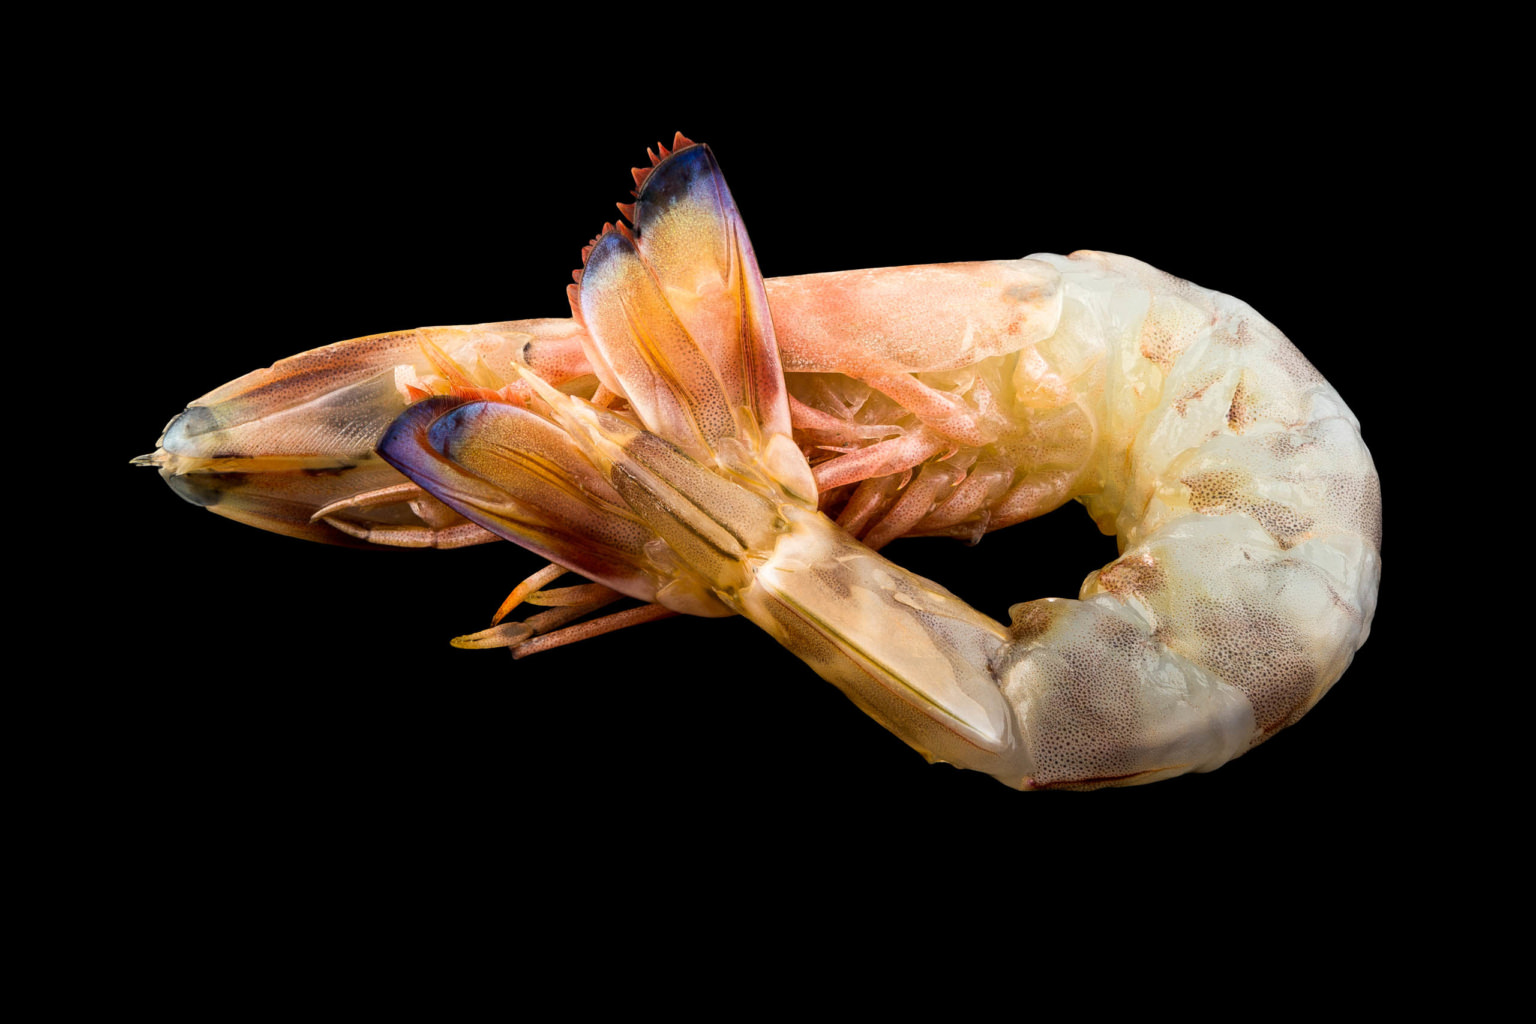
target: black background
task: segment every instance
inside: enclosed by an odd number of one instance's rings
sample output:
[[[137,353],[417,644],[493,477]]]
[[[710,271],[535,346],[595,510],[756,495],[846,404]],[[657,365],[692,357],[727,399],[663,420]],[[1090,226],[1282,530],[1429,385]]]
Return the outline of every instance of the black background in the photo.
[[[78,694],[104,766],[99,785],[130,839],[182,835],[188,858],[222,867],[413,873],[457,866],[491,885],[505,859],[531,858],[549,872],[576,861],[607,873],[664,860],[697,877],[723,877],[767,849],[788,863],[892,860],[903,870],[952,860],[984,875],[1001,861],[1065,876],[1086,853],[1133,863],[1182,849],[1224,850],[1213,870],[1246,878],[1248,857],[1285,858],[1284,882],[1247,880],[1262,901],[1304,881],[1325,849],[1403,826],[1389,796],[1436,774],[1391,695],[1413,685],[1418,643],[1407,622],[1415,539],[1407,513],[1415,395],[1406,387],[1432,342],[1414,308],[1433,301],[1395,181],[1417,144],[1369,88],[1231,97],[1221,82],[1086,88],[1082,80],[1036,81],[1005,94],[953,94],[867,83],[809,97],[734,98],[726,114],[688,99],[702,90],[637,89],[618,102],[539,80],[424,89],[367,81],[274,94],[270,79],[210,75],[166,82],[114,110],[116,170],[100,182],[100,270],[116,300],[111,330],[112,429],[100,460],[113,500],[90,526],[105,586],[99,680]],[[586,241],[629,195],[627,168],[677,128],[715,148],[767,276],[1092,249],[1120,252],[1248,301],[1289,335],[1354,408],[1385,481],[1385,581],[1374,633],[1340,683],[1303,722],[1216,773],[1099,794],[1017,794],[981,775],[927,764],[745,622],[675,619],[525,660],[449,649],[448,637],[482,627],[501,598],[538,561],[506,544],[449,552],[356,552],[267,535],[181,503],[151,472],[125,466],[189,400],[246,371],[320,344],[397,328],[567,314],[564,287]],[[1075,594],[1083,576],[1115,553],[1075,505],[969,547],[941,540],[899,542],[886,552],[1002,619],[1013,601]],[[1285,854],[1230,852],[1279,835]]]

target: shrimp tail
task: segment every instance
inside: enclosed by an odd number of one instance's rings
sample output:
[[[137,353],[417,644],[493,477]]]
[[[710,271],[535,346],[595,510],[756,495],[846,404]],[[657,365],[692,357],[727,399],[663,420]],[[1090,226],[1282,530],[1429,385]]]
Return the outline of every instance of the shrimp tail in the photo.
[[[394,423],[378,447],[382,456],[427,491],[477,524],[622,592],[689,614],[745,614],[926,756],[1019,776],[1018,730],[988,666],[1008,639],[1004,628],[936,585],[876,555],[818,512],[815,479],[791,432],[787,397],[762,284],[745,232],[712,154],[703,146],[678,149],[645,176],[634,207],[635,229],[609,228],[588,249],[575,302],[591,341],[590,362],[626,408],[622,413],[567,395],[526,373],[537,399],[528,410],[486,403],[422,402]]]

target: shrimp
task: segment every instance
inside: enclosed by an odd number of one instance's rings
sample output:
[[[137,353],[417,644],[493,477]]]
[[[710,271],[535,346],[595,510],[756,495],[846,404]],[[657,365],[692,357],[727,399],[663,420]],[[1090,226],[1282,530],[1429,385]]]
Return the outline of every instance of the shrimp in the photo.
[[[574,317],[378,335],[294,357],[211,392],[171,423],[150,463],[185,497],[266,529],[340,543],[452,547],[506,537],[601,585],[575,599],[583,612],[620,593],[674,613],[747,616],[926,758],[986,772],[1017,789],[1124,786],[1218,767],[1301,717],[1339,677],[1368,633],[1379,579],[1380,486],[1354,416],[1284,336],[1243,302],[1167,276],[1135,260],[1099,252],[762,280],[745,228],[711,152],[681,138],[637,176],[636,202],[589,246],[571,296]],[[1120,557],[1089,576],[1076,600],[1047,599],[1014,606],[1007,628],[876,552],[898,536],[945,535],[972,540],[1075,499],[1119,542]],[[564,614],[513,630],[511,644],[570,619]]]

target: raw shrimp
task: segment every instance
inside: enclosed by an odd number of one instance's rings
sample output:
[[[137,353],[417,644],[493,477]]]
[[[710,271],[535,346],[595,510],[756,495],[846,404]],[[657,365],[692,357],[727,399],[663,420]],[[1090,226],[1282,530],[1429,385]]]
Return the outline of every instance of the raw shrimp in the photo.
[[[1299,718],[1339,676],[1368,632],[1379,574],[1379,485],[1356,423],[1336,394],[1277,330],[1244,304],[1113,255],[1090,253],[760,281],[747,235],[708,149],[682,144],[641,179],[633,223],[594,239],[573,303],[578,317],[381,335],[291,358],[207,395],[172,424],[152,461],[182,494],[255,524],[325,540],[449,546],[506,536],[617,591],[682,613],[747,615],[925,756],[988,772],[1015,788],[1082,788],[1135,783],[1218,766]],[[1078,601],[1051,599],[1015,606],[1008,629],[873,552],[894,537],[940,533],[970,539],[1075,499],[1120,540],[1121,557],[1087,578]]]

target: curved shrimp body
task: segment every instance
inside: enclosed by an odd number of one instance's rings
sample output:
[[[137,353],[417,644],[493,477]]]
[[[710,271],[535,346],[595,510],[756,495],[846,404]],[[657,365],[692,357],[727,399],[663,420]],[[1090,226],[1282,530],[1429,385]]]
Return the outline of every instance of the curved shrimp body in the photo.
[[[735,204],[709,149],[681,141],[678,150],[641,173],[631,228],[608,229],[588,247],[568,321],[525,321],[382,336],[297,356],[212,393],[171,424],[152,462],[194,500],[228,502],[237,518],[311,538],[443,546],[504,536],[620,593],[691,615],[745,614],[924,756],[987,772],[1016,789],[1122,786],[1219,766],[1297,719],[1337,680],[1368,633],[1379,578],[1380,488],[1356,422],[1335,392],[1276,329],[1242,302],[1170,277],[1132,259],[1098,253],[763,280]],[[891,538],[935,534],[969,538],[1041,514],[1075,497],[1120,544],[1121,557],[1087,578],[1078,598],[1016,604],[1007,628],[876,553]],[[336,450],[315,453],[317,434]]]
[[[1082,390],[1096,414],[1097,446],[1078,495],[1104,531],[1116,533],[1122,555],[1086,579],[1078,601],[1047,599],[1013,607],[1009,647],[995,671],[1029,736],[1035,764],[1027,786],[1086,786],[1138,781],[1216,767],[1300,718],[1340,676],[1368,634],[1380,578],[1380,485],[1356,421],[1337,394],[1278,330],[1239,300],[1178,280],[1130,258],[1082,252],[1071,257],[1037,256],[1060,270],[1065,294],[1061,324],[1041,352],[1076,351],[1096,337],[1103,348],[1102,374],[1089,374]]]
[[[920,372],[918,382],[948,395],[979,442],[945,439],[934,454],[911,467],[892,448],[882,469],[822,501],[874,546],[907,533],[970,536],[1043,513],[1071,497],[1083,501],[1104,532],[1117,534],[1122,557],[1086,578],[1078,600],[1046,599],[1014,606],[1008,638],[988,654],[987,666],[1013,714],[1019,749],[986,769],[1016,788],[1082,788],[1135,783],[1217,767],[1301,717],[1341,675],[1368,634],[1380,575],[1380,486],[1356,421],[1337,394],[1281,333],[1246,304],[1120,256],[1082,251],[1069,257],[1041,254],[1022,260],[1052,299],[1031,312],[1038,341],[987,356],[962,370]],[[847,431],[902,432],[845,454],[813,453],[818,481],[839,480],[840,467],[899,437],[942,431],[859,380],[791,376],[790,390]],[[792,307],[774,305],[777,325],[804,334]],[[824,294],[803,306],[834,317],[839,303]],[[976,278],[997,276],[996,265],[968,265]],[[933,743],[908,740],[932,756]]]

